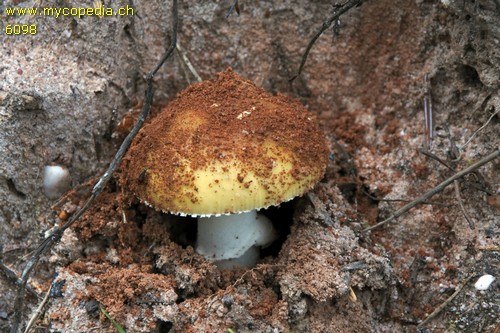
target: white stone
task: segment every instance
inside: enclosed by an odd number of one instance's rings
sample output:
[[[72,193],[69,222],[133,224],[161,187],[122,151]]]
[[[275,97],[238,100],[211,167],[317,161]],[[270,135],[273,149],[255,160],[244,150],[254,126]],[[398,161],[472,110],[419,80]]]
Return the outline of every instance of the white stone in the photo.
[[[481,276],[474,285],[477,290],[487,290],[495,279],[495,277],[491,275],[487,274],[482,276]]]
[[[68,169],[60,166],[55,165],[53,166],[45,166],[43,176],[43,184],[44,192],[47,197],[51,199],[57,199],[69,189],[71,184],[70,175]]]
[[[443,6],[447,7],[449,6],[451,1],[449,0],[441,0],[441,2],[443,5]]]

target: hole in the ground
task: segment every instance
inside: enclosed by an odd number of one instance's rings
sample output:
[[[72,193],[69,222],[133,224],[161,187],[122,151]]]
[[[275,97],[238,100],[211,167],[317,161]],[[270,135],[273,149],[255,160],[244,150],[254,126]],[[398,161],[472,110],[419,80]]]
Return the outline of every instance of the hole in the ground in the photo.
[[[357,189],[357,184],[354,182],[338,182],[338,187],[342,194],[348,201],[349,203],[353,204],[355,201]]]
[[[187,299],[185,298],[193,295],[186,295],[186,297],[182,296],[183,295],[187,294],[184,289],[175,288],[174,290],[175,292],[178,296],[175,302],[176,304],[180,304],[184,302]]]
[[[165,321],[159,320],[157,324],[157,327],[156,332],[159,333],[169,333],[173,327],[173,323],[169,321]]]
[[[19,198],[21,199],[25,199],[26,196],[27,195],[17,189],[13,180],[9,178],[8,180],[7,178],[7,184],[9,191]]]
[[[293,200],[282,204],[278,207],[272,207],[258,212],[270,219],[278,235],[278,239],[266,248],[261,249],[260,258],[271,256],[276,257],[280,250],[290,231],[290,227],[292,223],[292,218],[294,210],[295,200]],[[191,246],[195,247],[197,234],[197,219],[189,217],[170,216],[168,217],[171,240],[183,247]]]
[[[479,75],[477,71],[474,67],[467,65],[463,65],[459,67],[459,72],[461,76],[464,83],[468,85],[475,86],[481,86],[482,84]]]
[[[168,217],[170,234],[173,241],[178,244],[185,248],[189,246],[195,247],[196,242],[197,228],[197,219],[195,218],[169,215]]]
[[[261,213],[270,219],[279,236],[277,240],[275,241],[269,246],[265,248],[261,249],[261,258],[269,256],[277,257],[281,249],[283,244],[287,238],[290,233],[290,228],[292,224],[292,221],[296,199],[282,204],[278,207],[271,207],[265,210],[262,210]]]

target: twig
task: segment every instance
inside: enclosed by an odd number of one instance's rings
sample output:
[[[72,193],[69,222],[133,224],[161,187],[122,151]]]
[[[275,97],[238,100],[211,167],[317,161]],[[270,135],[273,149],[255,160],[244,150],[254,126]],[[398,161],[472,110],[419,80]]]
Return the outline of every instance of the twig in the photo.
[[[500,149],[497,148],[496,150],[487,156],[465,169],[457,173],[429,191],[415,200],[409,203],[393,213],[390,217],[385,220],[363,230],[364,232],[369,231],[385,224],[402,215],[408,211],[412,208],[424,202],[431,197],[436,194],[440,192],[447,186],[452,183],[456,180],[475,170],[491,161],[500,156]]]
[[[460,189],[458,180],[455,180],[454,183],[455,193],[456,197],[465,219],[466,219],[471,229],[474,229],[475,227],[474,223],[468,214],[463,203],[460,193]],[[419,152],[437,161],[445,166],[450,170],[455,171],[455,168],[451,166],[447,163],[434,154],[428,151],[422,149],[418,149]],[[451,137],[450,132],[448,138],[450,142],[450,151],[452,159],[452,162],[456,162],[459,158],[460,154],[458,149],[454,141]],[[457,163],[453,163],[454,166]],[[449,132],[449,127],[447,131]],[[467,180],[464,181],[467,182]]]
[[[354,291],[352,287],[349,286],[349,298],[351,302],[355,303],[357,300],[357,296]]]
[[[43,299],[39,305],[28,323],[24,333],[28,333],[31,329],[31,328],[34,324],[38,318],[40,316],[43,309],[49,298],[50,292],[51,294],[52,285],[53,284],[51,284]]]
[[[473,139],[476,134],[487,126],[494,116],[500,112],[500,109],[499,109],[489,117],[485,124],[484,124],[472,134],[470,138],[459,148],[462,149],[467,145],[469,144],[472,139]]]
[[[460,193],[459,183],[458,180],[455,180],[454,183],[455,192],[457,200],[458,201],[461,208],[463,214],[468,223],[470,228],[473,229],[475,228],[474,222],[472,220],[468,215],[464,206],[463,203]]]
[[[452,301],[463,289],[472,278],[475,274],[471,274],[451,296],[439,306],[428,316],[420,323],[416,327],[421,327],[425,325],[434,318]]]
[[[449,166],[451,165],[444,161],[434,154],[430,152],[423,149],[416,149],[421,153],[437,161],[455,173],[455,167]],[[453,140],[450,137],[450,152],[453,164],[460,159],[460,155],[459,150],[456,146]],[[473,187],[478,190],[487,193],[489,196],[494,194],[489,190],[483,186],[479,186],[478,184],[471,182],[464,178],[464,182],[469,186]],[[479,172],[476,172],[476,176],[478,176]]]
[[[15,285],[19,285],[21,282],[16,273],[7,266],[0,260],[0,269],[4,274],[8,280],[12,282]],[[25,285],[26,290],[33,296],[37,298],[41,297],[31,286],[27,285]]]
[[[489,246],[479,247],[477,248],[478,250],[483,251],[500,251],[500,246],[488,245]]]
[[[410,202],[413,200],[401,199],[384,199],[373,196],[363,189],[362,190],[362,191],[366,196],[372,200],[379,202],[403,202],[408,203],[406,202]],[[451,205],[440,202],[426,201],[427,202],[422,202],[422,204],[432,205],[448,207],[453,206]]]
[[[198,73],[192,64],[189,59],[186,55],[183,49],[180,45],[181,44],[177,43],[176,48],[179,55],[180,55],[183,62],[198,82],[201,82],[202,80]]]
[[[456,170],[452,167],[446,162],[434,154],[426,150],[422,149],[418,149],[416,150],[425,155],[437,161],[452,171],[454,171]]]
[[[146,77],[147,88],[146,88],[144,105],[136,123],[121,145],[108,168],[104,174],[93,188],[90,196],[79,210],[65,223],[61,227],[57,228],[46,238],[42,241],[26,264],[21,276],[21,280],[18,285],[14,308],[14,313],[10,333],[17,333],[20,325],[24,304],[24,291],[28,278],[42,255],[46,253],[54,244],[60,240],[65,230],[78,220],[100,194],[103,190],[114,172],[119,165],[124,155],[128,149],[133,139],[142,126],[149,113],[153,100],[153,78],[164,63],[174,52],[177,39],[177,27],[178,23],[177,6],[177,0],[173,0],[172,11],[172,18],[173,22],[171,42],[165,53],[155,67]]]
[[[468,223],[470,228],[474,230],[474,223],[470,218],[467,213],[462,200],[460,193],[459,183],[457,179],[454,182],[455,194],[460,207],[464,216]],[[455,169],[453,168],[447,163],[434,154],[422,149],[418,149],[418,151],[427,156],[433,159],[434,159],[448,168],[453,171],[455,171]]]
[[[333,13],[327,21],[323,22],[322,26],[318,31],[313,37],[309,43],[304,53],[298,70],[296,75],[289,79],[290,82],[294,81],[301,73],[302,71],[310,51],[318,38],[336,21],[345,13],[352,8],[361,4],[364,0],[349,0],[342,5],[337,6]]]
[[[240,11],[239,4],[238,0],[234,0],[233,3],[228,11],[226,15],[226,20],[231,14],[235,9],[238,16],[240,15]]]

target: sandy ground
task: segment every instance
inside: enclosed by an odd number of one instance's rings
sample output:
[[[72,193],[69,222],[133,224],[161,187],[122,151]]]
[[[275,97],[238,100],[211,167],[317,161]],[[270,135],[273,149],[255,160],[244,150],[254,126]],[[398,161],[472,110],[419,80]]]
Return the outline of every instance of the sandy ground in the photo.
[[[283,93],[298,100],[317,116],[330,145],[331,156],[324,179],[307,195],[265,212],[281,235],[252,270],[221,270],[194,252],[195,221],[163,214],[141,204],[113,179],[87,214],[68,232],[50,254],[42,259],[29,285],[41,296],[52,283],[53,292],[37,323],[38,332],[116,332],[98,308],[102,307],[129,332],[275,332],[497,332],[500,328],[498,296],[499,258],[499,158],[492,161],[389,224],[367,233],[361,230],[386,218],[408,201],[417,198],[447,178],[498,149],[500,97],[500,4],[496,1],[368,1],[342,17],[338,29],[325,32],[312,49],[303,72],[292,84],[288,80],[298,68],[306,44],[333,10],[330,2],[240,2],[240,15],[225,16],[231,2],[181,3],[179,43],[204,80],[229,67],[268,91]],[[43,238],[46,231],[69,217],[86,198],[129,128],[130,122],[144,97],[144,78],[169,42],[170,2],[103,2],[107,6],[133,5],[136,16],[96,18],[6,17],[6,23],[38,24],[39,32],[33,36],[8,36],[2,31],[0,56],[0,260],[11,269],[20,273],[29,254]],[[155,78],[156,104],[152,115],[194,80],[177,54]],[[47,198],[43,190],[43,167],[54,164],[63,166],[70,171],[72,191],[61,201]],[[0,275],[0,331],[8,331],[13,313],[14,283],[4,273]],[[424,100],[431,98],[435,133],[430,144],[424,126]],[[485,292],[475,289],[474,282],[483,274],[495,275],[497,279]],[[459,294],[432,320],[424,326],[416,326],[464,285]],[[0,5],[2,10],[11,6],[48,6],[43,2],[7,0]],[[39,299],[29,295],[25,321]],[[419,149],[427,150],[444,163],[421,153]],[[69,1],[63,5],[81,6],[82,2]]]

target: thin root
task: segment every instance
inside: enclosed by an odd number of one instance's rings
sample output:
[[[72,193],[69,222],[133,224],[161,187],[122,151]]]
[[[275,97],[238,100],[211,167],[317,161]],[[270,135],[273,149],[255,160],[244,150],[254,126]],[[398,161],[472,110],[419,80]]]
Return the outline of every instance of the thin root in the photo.
[[[471,274],[468,278],[466,278],[458,289],[444,302],[439,306],[428,316],[420,323],[416,327],[421,327],[425,325],[433,319],[451,302],[463,289],[472,278],[475,275]]]

